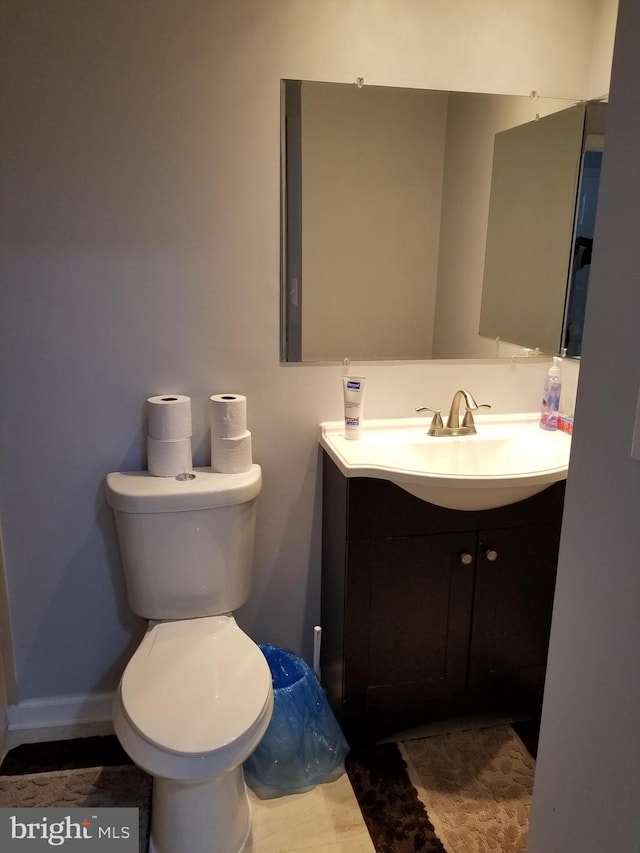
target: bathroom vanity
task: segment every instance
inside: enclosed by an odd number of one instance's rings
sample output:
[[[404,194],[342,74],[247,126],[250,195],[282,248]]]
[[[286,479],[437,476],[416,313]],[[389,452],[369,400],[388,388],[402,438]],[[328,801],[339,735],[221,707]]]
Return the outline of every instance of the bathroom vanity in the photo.
[[[349,739],[379,736],[440,718],[469,713],[538,713],[543,690],[556,572],[565,483],[562,479],[532,497],[498,508],[468,511],[445,508],[418,498],[388,480],[370,477],[346,477],[323,449],[322,606],[321,674],[328,698]]]

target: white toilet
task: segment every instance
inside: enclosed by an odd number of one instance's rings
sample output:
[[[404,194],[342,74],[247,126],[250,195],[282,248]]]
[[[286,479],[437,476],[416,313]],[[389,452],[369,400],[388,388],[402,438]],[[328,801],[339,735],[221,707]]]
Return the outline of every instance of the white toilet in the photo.
[[[261,488],[261,468],[254,464],[246,474],[220,474],[204,468],[175,478],[150,476],[147,472],[111,473],[106,478],[107,499],[114,511],[130,608],[149,621],[148,631],[124,671],[113,706],[114,727],[121,744],[135,763],[154,777],[149,853],[239,853],[249,837],[252,822],[241,764],[261,741],[274,709],[270,669],[259,647],[237,626],[232,612],[246,601],[250,591],[257,496]]]

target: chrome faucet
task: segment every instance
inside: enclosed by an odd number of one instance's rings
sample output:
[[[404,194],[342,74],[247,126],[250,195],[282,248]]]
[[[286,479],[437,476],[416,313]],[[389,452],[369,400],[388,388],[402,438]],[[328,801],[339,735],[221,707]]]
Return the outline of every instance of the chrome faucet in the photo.
[[[427,434],[433,436],[460,436],[477,434],[472,412],[480,408],[491,408],[490,404],[478,404],[468,390],[460,389],[454,394],[445,427],[442,420],[441,411],[424,406],[416,408],[416,412],[431,411],[434,415]],[[464,400],[465,411],[460,425],[460,405]]]

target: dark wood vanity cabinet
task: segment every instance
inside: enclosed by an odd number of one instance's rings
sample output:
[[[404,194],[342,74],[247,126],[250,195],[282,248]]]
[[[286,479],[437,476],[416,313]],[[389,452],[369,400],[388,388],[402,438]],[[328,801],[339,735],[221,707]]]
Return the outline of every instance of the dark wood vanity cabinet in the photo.
[[[322,622],[321,673],[329,701],[350,738],[376,736],[448,716],[467,713],[534,713],[539,710],[544,682],[564,494],[564,481],[518,504],[486,511],[455,511],[428,504],[387,481],[367,478],[345,478],[323,451]]]

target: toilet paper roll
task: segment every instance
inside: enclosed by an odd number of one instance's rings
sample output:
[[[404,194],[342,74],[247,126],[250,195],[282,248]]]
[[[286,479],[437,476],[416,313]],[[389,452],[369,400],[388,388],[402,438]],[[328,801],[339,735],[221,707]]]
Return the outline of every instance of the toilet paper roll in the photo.
[[[240,438],[247,430],[247,400],[245,396],[230,393],[210,396],[211,416],[211,435],[222,438]]]
[[[242,473],[250,470],[252,463],[252,447],[251,434],[248,430],[239,436],[229,438],[212,435],[211,444],[211,464],[212,470],[221,473]]]
[[[191,439],[187,438],[172,440],[163,440],[155,439],[149,436],[147,440],[148,462],[148,470],[151,475],[162,477],[173,477],[192,470],[192,462]]]
[[[190,437],[192,433],[191,402],[189,396],[167,394],[148,398],[147,402],[148,424],[148,433],[151,438],[159,440],[176,440]]]

